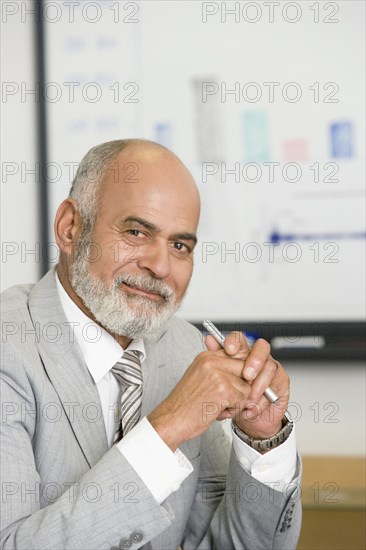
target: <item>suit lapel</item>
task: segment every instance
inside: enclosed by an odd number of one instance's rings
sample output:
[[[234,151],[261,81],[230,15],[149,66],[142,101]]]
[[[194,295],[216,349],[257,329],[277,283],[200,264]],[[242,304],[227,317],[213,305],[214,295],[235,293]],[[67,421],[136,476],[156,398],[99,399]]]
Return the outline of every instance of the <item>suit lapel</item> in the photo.
[[[174,342],[165,338],[166,331],[164,331],[156,341],[152,343],[147,342],[145,345],[146,351],[146,360],[142,363],[143,385],[143,399],[141,417],[146,416],[164,400],[176,385],[179,381],[183,373],[181,363],[189,365],[193,359],[194,355],[190,358],[179,353]],[[184,443],[180,446],[180,450],[185,454],[188,459],[196,457],[200,451],[200,436]]]
[[[143,384],[143,397],[141,417],[148,415],[158,404],[162,402],[179,380],[179,375],[173,360],[167,352],[164,338],[165,330],[157,340],[151,343],[145,342],[146,358],[142,364]]]
[[[80,349],[73,337],[72,329],[65,316],[59,297],[56,285],[54,270],[51,270],[32,290],[29,297],[29,308],[34,327],[39,326],[39,336],[37,343],[39,353],[48,376],[60,400],[71,427],[88,463],[92,467],[108,450],[107,440],[102,409],[97,388],[81,355]]]

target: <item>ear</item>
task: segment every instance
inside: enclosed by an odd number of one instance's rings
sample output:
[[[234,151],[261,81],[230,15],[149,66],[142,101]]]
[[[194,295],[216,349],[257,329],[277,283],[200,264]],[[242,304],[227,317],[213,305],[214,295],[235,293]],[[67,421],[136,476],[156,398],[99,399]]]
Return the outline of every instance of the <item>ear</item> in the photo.
[[[82,226],[82,219],[77,207],[76,201],[72,199],[67,199],[62,202],[57,211],[55,219],[54,228],[55,236],[57,244],[60,248],[61,254],[65,254],[70,257],[72,254],[73,246],[77,240],[81,232]]]

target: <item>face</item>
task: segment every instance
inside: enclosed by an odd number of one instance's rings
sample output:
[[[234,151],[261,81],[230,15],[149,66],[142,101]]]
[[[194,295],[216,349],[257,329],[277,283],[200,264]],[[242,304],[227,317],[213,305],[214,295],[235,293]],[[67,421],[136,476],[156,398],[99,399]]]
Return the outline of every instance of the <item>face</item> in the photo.
[[[189,172],[175,156],[161,148],[131,145],[119,155],[113,170],[108,171],[103,183],[96,223],[92,233],[82,232],[71,267],[70,277],[73,288],[96,319],[109,331],[128,338],[153,337],[159,332],[162,326],[180,305],[189,284],[193,267],[193,252],[199,215],[199,199],[197,189]]]

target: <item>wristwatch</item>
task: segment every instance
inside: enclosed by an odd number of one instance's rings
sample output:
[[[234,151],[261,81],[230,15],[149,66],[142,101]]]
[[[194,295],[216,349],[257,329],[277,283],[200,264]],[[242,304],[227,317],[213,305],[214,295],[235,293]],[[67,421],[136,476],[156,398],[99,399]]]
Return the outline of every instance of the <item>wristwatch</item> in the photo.
[[[234,432],[239,438],[251,447],[256,450],[260,452],[267,451],[276,447],[282,443],[288,438],[291,433],[293,429],[294,425],[293,421],[290,415],[287,410],[282,421],[282,429],[278,433],[271,437],[266,439],[255,439],[251,437],[246,434],[236,425],[234,421],[232,422]]]

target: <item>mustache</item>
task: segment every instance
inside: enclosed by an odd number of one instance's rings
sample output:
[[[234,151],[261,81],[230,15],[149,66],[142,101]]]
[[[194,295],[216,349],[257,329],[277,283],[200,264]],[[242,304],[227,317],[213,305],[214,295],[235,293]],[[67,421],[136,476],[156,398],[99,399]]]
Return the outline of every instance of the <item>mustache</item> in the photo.
[[[171,299],[175,294],[174,290],[161,280],[155,279],[147,275],[143,274],[133,274],[125,273],[127,274],[122,274],[115,278],[113,284],[114,288],[118,287],[124,283],[131,286],[135,286],[145,291],[155,293],[160,295],[167,301]]]

